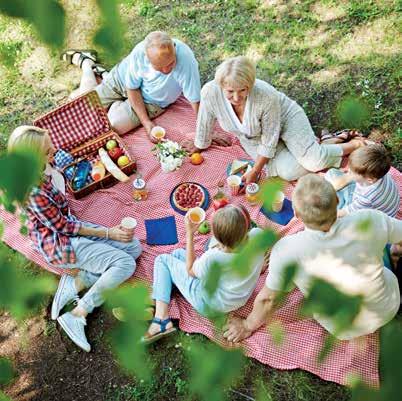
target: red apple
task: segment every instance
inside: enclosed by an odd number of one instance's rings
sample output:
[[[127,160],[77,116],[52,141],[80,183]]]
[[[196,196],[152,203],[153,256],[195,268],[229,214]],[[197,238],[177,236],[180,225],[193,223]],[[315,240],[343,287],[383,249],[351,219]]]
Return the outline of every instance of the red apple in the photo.
[[[124,152],[122,148],[120,148],[116,147],[108,151],[108,153],[111,159],[115,161],[121,156],[124,155]]]
[[[230,203],[229,202],[228,199],[224,197],[220,197],[212,200],[212,205],[215,211],[225,206]]]

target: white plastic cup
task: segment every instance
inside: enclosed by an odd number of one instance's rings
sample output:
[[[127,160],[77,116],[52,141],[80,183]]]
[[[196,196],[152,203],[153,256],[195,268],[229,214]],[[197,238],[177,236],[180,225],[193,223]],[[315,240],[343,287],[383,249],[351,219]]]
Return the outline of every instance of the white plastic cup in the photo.
[[[227,179],[227,184],[230,190],[232,195],[238,195],[238,194],[240,190],[241,182],[241,177],[236,175],[230,175]]]
[[[137,220],[134,218],[130,217],[126,217],[121,220],[121,224],[120,225],[123,230],[133,234],[134,236],[134,232],[137,225]]]
[[[281,191],[279,191],[276,195],[272,203],[272,210],[275,212],[279,212],[282,210],[285,197],[284,193]]]
[[[190,220],[192,222],[195,224],[199,224],[203,222],[205,220],[206,216],[205,210],[200,207],[196,207],[188,210],[187,214],[186,214]]]
[[[158,140],[158,141],[163,139],[165,137],[166,133],[165,129],[164,128],[159,126],[156,126],[151,129],[151,133],[152,137],[153,137]]]

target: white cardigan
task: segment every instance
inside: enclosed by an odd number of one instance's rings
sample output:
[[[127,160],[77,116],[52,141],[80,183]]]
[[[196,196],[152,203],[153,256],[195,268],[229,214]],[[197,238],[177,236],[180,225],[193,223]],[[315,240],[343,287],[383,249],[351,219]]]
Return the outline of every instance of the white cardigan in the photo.
[[[239,139],[244,148],[256,147],[257,154],[271,159],[275,153],[282,129],[286,124],[287,119],[295,112],[299,112],[301,108],[297,103],[286,96],[264,81],[257,79],[253,87],[248,96],[244,119],[250,128],[250,134],[246,134],[240,131],[237,125],[235,125],[225,104],[225,97],[222,89],[215,81],[211,81],[204,85],[201,92],[201,97],[200,108],[198,113],[196,133],[194,144],[198,149],[205,149],[209,147],[211,143],[214,126],[217,120],[222,129],[228,132],[235,134]]]

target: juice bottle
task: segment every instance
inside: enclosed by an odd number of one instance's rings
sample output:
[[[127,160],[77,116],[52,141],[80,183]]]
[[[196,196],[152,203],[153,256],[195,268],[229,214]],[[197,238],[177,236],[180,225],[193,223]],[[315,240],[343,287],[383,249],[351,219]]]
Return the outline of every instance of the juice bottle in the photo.
[[[137,201],[146,200],[148,196],[148,192],[146,188],[146,184],[144,180],[142,179],[140,175],[139,174],[133,182],[133,199]]]
[[[103,163],[100,161],[98,161],[93,164],[93,165],[91,173],[91,177],[92,177],[94,181],[98,181],[104,178],[106,172]]]
[[[258,200],[259,185],[255,183],[251,183],[247,185],[246,190],[246,200],[252,205],[253,205],[257,204],[259,199]]]
[[[225,182],[221,181],[218,184],[218,189],[217,193],[213,196],[212,203],[213,207],[215,211],[225,206],[230,203],[229,199],[224,190],[224,183]]]

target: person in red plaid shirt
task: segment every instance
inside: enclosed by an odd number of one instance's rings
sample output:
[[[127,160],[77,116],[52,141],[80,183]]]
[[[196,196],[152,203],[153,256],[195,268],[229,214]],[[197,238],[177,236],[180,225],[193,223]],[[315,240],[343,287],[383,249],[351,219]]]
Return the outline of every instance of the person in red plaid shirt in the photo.
[[[36,127],[22,126],[12,132],[8,142],[8,152],[18,152],[20,148],[30,149],[37,154],[42,155],[46,165],[42,179],[38,186],[33,188],[26,202],[25,207],[29,221],[28,225],[30,237],[35,247],[43,256],[48,263],[65,269],[67,273],[62,275],[52,304],[51,317],[57,320],[74,343],[86,351],[91,350],[85,334],[86,316],[103,303],[102,293],[116,287],[132,276],[136,267],[136,260],[142,251],[139,240],[133,237],[133,231],[124,230],[119,226],[109,228],[87,222],[81,221],[71,214],[65,194],[64,179],[60,173],[52,168],[48,162],[55,151],[47,131]],[[74,309],[59,316],[61,309],[72,301],[77,301],[77,305]],[[78,294],[86,288],[90,289],[80,298]]]

